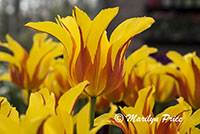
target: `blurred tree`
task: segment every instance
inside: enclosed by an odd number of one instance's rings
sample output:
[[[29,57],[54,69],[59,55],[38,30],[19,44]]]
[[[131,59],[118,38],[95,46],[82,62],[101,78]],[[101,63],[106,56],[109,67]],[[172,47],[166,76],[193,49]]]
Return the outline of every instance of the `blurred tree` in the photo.
[[[60,16],[64,17],[71,14],[72,9],[74,5],[76,5],[87,12],[90,16],[94,16],[97,12],[99,9],[103,7],[102,2],[99,0],[50,0],[0,0],[0,39],[1,41],[5,41],[5,35],[8,33],[21,44],[27,49],[30,49],[32,43],[32,39],[31,39],[34,32],[32,32],[34,31],[24,27],[24,24],[31,21],[41,21],[48,20],[55,21],[55,17],[56,17],[58,13]]]

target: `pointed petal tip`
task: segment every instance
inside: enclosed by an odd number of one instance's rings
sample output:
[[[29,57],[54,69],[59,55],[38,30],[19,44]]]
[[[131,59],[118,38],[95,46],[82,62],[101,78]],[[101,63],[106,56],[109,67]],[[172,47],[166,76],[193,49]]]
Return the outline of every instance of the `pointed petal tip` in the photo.
[[[155,19],[151,17],[147,17],[153,22],[151,23],[155,23]]]
[[[173,51],[168,51],[166,55],[168,58],[169,58],[174,55],[181,55],[175,51],[171,50]]]
[[[29,28],[34,29],[33,27],[36,23],[40,23],[38,22],[29,22],[25,24],[24,27],[28,27]],[[35,29],[35,30],[36,30],[37,29]]]
[[[25,27],[29,27],[30,24],[34,22],[29,22],[24,25]]]
[[[156,22],[154,18],[145,16],[143,17],[137,17],[135,18],[140,18],[149,23],[151,27],[152,24]]]
[[[79,6],[74,6],[73,10],[74,8],[74,12],[81,12],[79,11],[85,12],[78,7]]]
[[[150,22],[155,23],[155,19],[151,17],[144,16],[144,18],[148,19]]]
[[[76,9],[80,9],[76,6],[74,6],[75,11]]]
[[[29,22],[24,25],[26,27],[28,27],[34,29],[34,25],[35,26],[39,24],[41,24],[46,21],[39,21],[37,22]]]
[[[7,41],[13,38],[8,34],[6,34],[6,37]]]
[[[86,86],[85,87],[89,86],[90,84],[91,83],[87,80],[85,80],[81,83],[84,83],[82,84]]]
[[[101,11],[111,12],[115,12],[117,14],[119,10],[119,7],[115,7],[111,8],[106,8]]]
[[[112,8],[107,8],[109,9],[119,11],[119,7],[114,7]]]

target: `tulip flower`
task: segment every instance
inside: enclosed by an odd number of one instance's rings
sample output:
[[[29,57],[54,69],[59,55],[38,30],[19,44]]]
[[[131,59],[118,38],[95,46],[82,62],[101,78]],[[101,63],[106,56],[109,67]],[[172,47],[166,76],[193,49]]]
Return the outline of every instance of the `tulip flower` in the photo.
[[[180,96],[181,96],[195,109],[200,108],[199,98],[200,96],[199,91],[200,93],[200,85],[199,87],[200,79],[200,61],[199,57],[197,57],[195,53],[191,53],[187,54],[184,56],[182,56],[178,53],[174,51],[171,51],[167,53],[167,56],[178,66],[179,70],[168,70],[165,72],[169,74],[172,76],[177,80],[180,88]]]
[[[86,13],[79,9],[80,8],[75,7],[72,16],[68,16],[64,18],[58,16],[57,23],[45,21],[46,22],[31,22],[25,25],[36,30],[48,33],[54,36],[59,40],[60,40],[64,47],[64,57],[66,65],[68,72],[69,82],[72,87],[80,82],[84,80],[89,80],[90,84],[84,91],[85,94],[91,97],[91,115],[91,124],[93,124],[94,114],[96,104],[96,97],[106,94],[114,90],[121,84],[124,77],[124,67],[125,53],[129,45],[132,38],[136,35],[142,32],[148,28],[154,23],[154,19],[149,17],[132,18],[127,20],[123,22],[113,31],[109,40],[107,39],[106,29],[111,21],[118,13],[118,8],[110,8],[102,10],[92,21]]]
[[[194,126],[200,124],[200,120],[198,117],[200,114],[200,110],[195,111],[192,115],[192,108],[184,101],[182,97],[181,97],[177,100],[178,104],[171,106],[166,109],[161,113],[156,116],[153,115],[153,109],[155,101],[153,95],[155,91],[156,90],[150,87],[148,87],[139,91],[139,96],[134,107],[128,107],[120,108],[122,113],[123,113],[124,117],[123,121],[119,122],[118,123],[114,117],[109,120],[111,121],[106,123],[109,124],[117,126],[122,129],[125,134],[158,134],[162,133],[163,134],[183,134],[196,133],[200,132],[200,130]],[[128,121],[128,126],[125,121],[124,120],[126,120]]]
[[[59,103],[57,108],[56,111],[57,114],[52,116],[46,120],[46,121],[44,124],[44,134],[73,134],[75,133],[74,130],[75,129],[74,124],[76,124],[76,132],[78,133],[91,134],[95,134],[100,128],[104,126],[105,122],[109,121],[109,120],[115,113],[117,109],[117,107],[113,105],[111,105],[111,109],[109,113],[106,113],[101,115],[95,119],[95,124],[93,129],[91,131],[90,128],[90,105],[91,101],[89,101],[75,116],[71,116],[64,108],[65,108],[65,104],[63,107],[63,103]],[[61,98],[63,98],[62,96]],[[99,120],[100,119],[102,120]]]
[[[54,42],[50,39],[46,40],[47,35],[45,34],[36,34],[33,39],[33,46],[31,50],[30,49],[30,54],[8,35],[6,36],[8,43],[1,43],[0,41],[0,46],[6,47],[8,49],[13,53],[13,55],[8,53],[2,52],[0,52],[0,61],[4,61],[9,63],[9,69],[10,73],[2,75],[0,79],[3,80],[10,80],[17,86],[23,89],[25,89],[31,91],[36,91],[40,88],[39,87],[44,80],[46,76],[49,71],[50,61],[63,53],[63,47],[60,45],[58,45],[59,43]]]
[[[181,96],[178,100],[177,98],[178,103],[177,105],[169,107],[161,113],[156,116],[159,120],[153,124],[152,125],[152,133],[157,133],[157,134],[161,133],[166,134],[196,134],[200,132],[200,129],[194,126],[196,126],[200,124],[200,118],[199,120],[200,113],[200,109],[192,113],[192,109],[190,105],[184,101],[182,97]],[[162,131],[165,130],[165,132]],[[169,119],[170,118],[172,119]]]
[[[154,85],[156,90],[154,96],[157,102],[167,102],[175,98],[179,89],[178,83],[177,82],[172,76],[165,73],[160,73],[158,70],[163,67],[168,68],[174,69],[175,67],[176,66],[171,63],[165,66],[155,60],[155,59],[148,56],[150,54],[156,52],[156,49],[143,46],[143,47],[139,49],[134,53],[130,56],[128,58],[125,62],[126,67],[126,71],[125,78],[121,86],[112,92],[106,95],[105,96],[106,99],[113,102],[117,102],[124,101],[126,105],[130,106],[134,106],[136,101],[138,97],[138,91],[145,87],[153,85],[153,87]],[[142,53],[146,51],[146,55],[141,56],[137,58],[133,58],[136,54],[139,55],[138,53]]]
[[[142,66],[138,66],[139,63],[145,59],[151,54],[157,52],[157,50],[156,48],[152,48],[145,45],[143,46],[128,57],[125,61],[125,78],[123,81],[123,82],[117,89],[110,93],[106,95],[105,96],[106,99],[112,102],[115,102],[126,101],[127,97],[130,97],[127,102],[126,104],[130,105],[134,105],[138,95],[138,91],[144,87],[143,84],[143,77],[146,72],[147,72],[148,69],[149,68],[143,65]],[[143,74],[137,75],[138,73],[137,74],[138,71],[143,72]],[[137,66],[137,67],[134,66],[138,65]],[[137,73],[136,70],[136,69],[137,69]]]
[[[123,101],[129,106],[134,106],[138,98],[139,92],[139,91],[145,87],[144,84],[144,79],[147,73],[158,64],[156,60],[150,57],[147,57],[141,61],[137,64],[135,66],[129,74],[127,73],[127,82],[128,84],[126,93],[125,91],[125,96],[126,96]],[[145,85],[148,86],[152,86],[151,84],[149,85]]]
[[[45,87],[49,89],[49,91],[53,92],[54,93],[57,100],[67,91],[72,87],[69,84],[67,76],[68,76],[67,74],[67,70],[65,66],[64,61],[64,60],[60,58],[55,60],[54,60],[50,63],[52,64],[50,68],[50,71],[46,77],[44,83],[43,81],[42,87]]]
[[[120,24],[114,31],[111,36],[110,40],[107,39],[106,31],[105,31],[110,22],[116,15],[118,11],[118,8],[111,8],[102,10],[92,21],[83,11],[76,7],[75,7],[73,12],[73,16],[68,16],[64,18],[58,17],[57,23],[49,22],[48,21],[35,23],[31,22],[25,25],[25,26],[44,32],[48,33],[54,36],[61,41],[65,48],[64,58],[69,72],[69,76],[71,81],[70,84],[76,84],[84,80],[88,80],[91,84],[86,88],[85,93],[91,96],[99,96],[110,92],[118,87],[123,79],[124,73],[123,69],[124,67],[124,56],[131,39],[137,34],[138,34],[151,26],[154,21],[152,18],[148,17],[135,18],[129,19]]]
[[[25,115],[21,115],[19,119],[19,115],[15,108],[10,105],[6,98],[1,97],[0,100],[0,108],[1,106],[0,113],[0,132],[2,133],[6,133],[13,134],[17,132],[17,133],[22,134],[35,134],[43,131],[41,126],[43,126],[46,120],[52,116],[56,115],[55,109],[55,98],[53,93],[49,93],[48,89],[44,88],[39,91],[40,92],[31,93],[29,104],[27,111]],[[58,103],[59,107],[59,109],[61,109],[68,114],[65,119],[69,116],[72,116],[74,106],[78,98],[88,84],[88,83],[89,82],[85,81],[72,88],[61,97]],[[67,122],[71,120],[65,120]],[[69,124],[72,125],[74,124]]]
[[[118,114],[114,115],[108,122],[103,122],[108,125],[113,125],[118,127],[122,129],[125,134],[144,134],[142,133],[148,134],[150,131],[150,125],[146,122],[135,123],[128,121],[128,126],[126,120],[129,120],[125,118],[128,117],[125,115],[130,114],[132,117],[132,114],[136,114],[140,116],[141,117],[149,115],[153,116],[153,113],[154,99],[152,96],[155,90],[155,89],[149,86],[139,91],[139,97],[136,102],[135,107],[128,107],[120,108],[124,116],[121,120],[118,120]]]
[[[30,103],[26,113],[26,115],[22,115],[19,119],[19,116],[18,111],[9,104],[9,102],[7,102],[6,98],[1,98],[1,102],[0,104],[1,108],[0,113],[0,132],[3,133],[13,134],[17,132],[17,133],[22,134],[34,134],[38,132],[39,130],[39,128],[46,119],[50,115],[55,113],[54,106],[55,108],[55,104],[54,95],[49,93],[47,89],[44,89],[39,92],[33,93],[32,93],[30,97]]]
[[[176,98],[179,87],[177,81],[171,76],[167,74],[163,73],[159,73],[159,71],[158,70],[163,67],[171,69],[172,69],[175,67],[171,64],[167,65],[163,65],[159,62],[158,62],[154,59],[150,57],[147,57],[136,65],[133,69],[131,73],[132,74],[127,74],[129,77],[128,82],[128,86],[126,86],[125,95],[124,100],[123,100],[126,104],[130,106],[134,106],[136,101],[138,97],[138,91],[145,87],[154,85],[155,89],[154,97],[156,101],[161,103],[170,101],[171,100]]]
[[[149,67],[151,68],[145,75],[143,79],[143,83],[144,87],[151,85],[154,85],[156,90],[155,89],[154,97],[157,102],[162,103],[168,102],[174,99],[178,96],[179,88],[178,82],[170,75],[166,73],[159,73],[159,68],[163,68],[161,67],[165,66],[166,69],[169,68],[175,69],[175,65],[171,63],[167,64],[167,65],[162,65],[162,64],[158,62],[155,64],[150,64]]]
[[[44,84],[43,82],[42,87],[45,87],[49,89],[49,91],[53,92],[55,94],[56,100],[60,100],[59,99],[64,93],[70,89],[70,87],[67,76],[67,71],[64,62],[64,60],[60,58],[52,61],[51,70],[45,79]],[[96,103],[96,110],[98,113],[102,113],[104,110],[109,108],[111,102],[110,102],[106,100],[102,97],[98,97]],[[81,98],[86,98],[86,96],[82,95]]]

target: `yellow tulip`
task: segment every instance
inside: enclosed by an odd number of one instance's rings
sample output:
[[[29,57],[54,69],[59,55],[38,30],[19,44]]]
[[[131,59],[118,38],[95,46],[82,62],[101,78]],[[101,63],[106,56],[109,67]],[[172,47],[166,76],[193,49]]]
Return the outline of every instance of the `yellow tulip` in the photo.
[[[130,74],[127,74],[128,76],[127,86],[125,86],[124,100],[123,100],[126,104],[130,106],[134,106],[136,101],[138,97],[138,91],[145,87],[153,85],[153,87],[154,85],[156,90],[155,91],[154,98],[155,98],[157,102],[167,102],[173,99],[177,96],[177,94],[179,87],[177,81],[171,76],[167,74],[161,73],[158,70],[163,67],[168,68],[174,68],[172,64],[171,63],[168,65],[163,65],[159,62],[158,62],[154,59],[150,57],[147,57],[141,61],[135,66]]]
[[[136,101],[138,97],[138,91],[145,87],[153,85],[153,87],[154,85],[156,90],[154,96],[157,102],[166,102],[171,100],[175,98],[179,89],[179,87],[177,81],[171,76],[165,73],[158,71],[161,68],[165,67],[166,69],[169,68],[174,69],[174,65],[171,63],[167,65],[163,65],[159,62],[147,55],[145,56],[147,57],[139,57],[142,59],[137,62],[134,62],[134,60],[130,60],[131,62],[125,62],[126,66],[126,73],[125,78],[121,86],[112,92],[106,95],[105,95],[107,100],[109,100],[113,102],[117,102],[124,101],[126,105],[130,106],[134,106]],[[157,50],[152,48],[146,48],[149,52],[149,54],[154,52]],[[144,52],[144,49],[141,48],[141,52]],[[129,60],[129,57],[128,58],[127,60]]]
[[[76,103],[77,99],[83,91],[88,84],[87,80],[69,90],[65,93],[61,97],[58,102],[58,105],[56,109],[56,114],[53,115],[49,118],[48,118],[44,124],[44,134],[65,134],[65,133],[69,134],[73,134],[74,132],[74,124],[76,124],[76,121],[75,123],[72,115],[73,113],[74,104]],[[81,118],[81,120],[78,120],[77,123],[77,128],[79,129],[87,129],[88,133],[89,131],[89,110],[88,112],[89,108],[87,104],[78,114],[78,115],[81,114],[79,118],[79,116],[77,117],[78,119]],[[80,128],[78,126],[79,121],[84,122],[83,126]],[[82,110],[85,115],[82,115],[82,111],[81,113]],[[82,119],[85,118],[84,120]],[[87,115],[88,113],[88,117]],[[88,119],[88,123],[87,121]]]
[[[200,96],[200,84],[199,86],[200,80],[200,61],[199,57],[197,57],[195,53],[191,53],[187,54],[184,56],[182,56],[176,52],[172,51],[171,51],[167,53],[167,56],[178,66],[180,70],[175,70],[166,72],[168,73],[174,77],[178,82],[180,87],[180,95],[195,109],[200,108],[200,104],[199,100]]]
[[[70,121],[70,119],[72,115],[74,106],[78,98],[88,84],[88,83],[89,82],[85,81],[67,91],[60,99],[58,103],[58,107],[56,113],[55,110],[56,109],[55,102],[55,98],[53,93],[49,93],[48,89],[44,88],[39,91],[40,92],[31,93],[29,104],[28,108],[25,115],[21,115],[20,119],[18,113],[18,112],[7,101],[6,98],[1,97],[0,100],[0,132],[2,133],[11,134],[15,134],[16,132],[20,134],[34,134],[39,133],[43,131],[42,127],[49,118],[53,117],[57,114],[67,113],[62,116],[63,120],[66,122]],[[70,128],[66,130],[71,132]],[[62,111],[58,111],[59,108]],[[69,125],[68,123],[67,127],[70,127]],[[58,124],[54,124],[54,126],[56,125]]]
[[[16,108],[11,106],[9,102],[8,102],[6,98],[2,97],[0,97],[0,108],[1,106],[0,112],[0,116],[3,117],[9,118],[11,120],[15,122],[19,122],[19,118],[17,117],[19,117],[19,113],[17,112]]]
[[[150,125],[146,122],[134,122],[128,121],[128,126],[126,120],[128,120],[128,118],[126,118],[128,114],[132,115],[133,114],[137,115],[136,114],[140,117],[145,117],[143,116],[149,115],[153,116],[153,112],[152,112],[154,104],[154,99],[152,96],[153,92],[154,94],[155,89],[151,87],[147,87],[139,91],[139,97],[136,102],[135,107],[128,107],[120,108],[124,116],[125,117],[121,119],[123,120],[118,121],[115,114],[108,122],[104,123],[108,125],[113,125],[118,127],[122,129],[125,134],[150,134]]]
[[[190,105],[189,105],[180,97],[181,98],[177,99],[178,103],[177,105],[169,107],[161,113],[156,116],[159,120],[153,124],[152,125],[152,131],[153,133],[174,134],[196,134],[200,132],[200,128],[199,130],[197,127],[194,127],[200,124],[199,114],[200,116],[200,109],[196,111],[192,114],[192,109]],[[172,116],[170,117],[174,119],[168,120],[167,120],[168,116]],[[165,116],[166,114],[167,116],[167,117]],[[165,130],[165,132],[162,131]]]
[[[156,48],[152,48],[145,45],[143,46],[128,57],[125,61],[125,78],[123,81],[123,82],[117,89],[110,93],[106,95],[105,96],[106,99],[112,102],[116,102],[125,101],[126,104],[129,105],[134,105],[138,95],[138,91],[144,87],[143,84],[143,78],[148,69],[148,67],[143,65],[139,66],[138,64],[145,59],[151,54],[157,52],[157,50]],[[140,73],[143,72],[143,74]]]
[[[141,61],[137,64],[136,65],[128,75],[127,73],[128,82],[127,80],[128,85],[127,88],[127,92],[125,93],[126,97],[124,99],[125,104],[127,104],[129,106],[134,106],[138,97],[139,94],[138,93],[141,89],[145,87],[144,84],[144,79],[147,73],[153,69],[158,64],[156,60],[150,57],[147,57]],[[152,86],[152,84],[148,85],[145,86]]]
[[[50,39],[46,40],[47,35],[45,34],[36,34],[33,39],[33,46],[31,50],[29,55],[26,50],[22,48],[19,44],[8,35],[6,36],[8,43],[1,43],[0,41],[0,46],[6,47],[8,49],[13,53],[13,55],[4,52],[0,52],[0,61],[4,61],[9,63],[9,69],[10,73],[9,74],[5,74],[1,76],[0,80],[10,80],[17,86],[21,88],[33,91],[35,91],[39,89],[39,87],[44,80],[46,76],[49,71],[50,61],[63,53],[63,47],[58,45],[59,43],[54,42]]]
[[[93,129],[91,131],[90,128],[90,105],[90,100],[75,116],[71,116],[63,107],[61,103],[58,106],[56,110],[58,112],[56,112],[57,114],[52,116],[46,120],[46,121],[44,124],[44,134],[73,134],[75,133],[74,130],[75,129],[74,124],[76,124],[76,132],[79,134],[95,134],[99,129],[105,125],[105,122],[109,121],[109,120],[115,113],[117,109],[117,107],[113,105],[111,105],[111,109],[109,113],[107,113],[103,114],[95,119],[95,124]]]
[[[136,35],[150,27],[154,23],[154,19],[148,17],[144,17],[132,18],[127,20],[123,22],[115,29],[111,35],[110,40],[108,40],[107,35],[105,30],[111,21],[118,13],[118,8],[110,8],[102,10],[92,21],[85,12],[74,6],[74,10],[72,16],[68,16],[64,18],[58,16],[57,23],[47,21],[43,22],[36,22],[38,23],[31,22],[25,25],[25,26],[44,32],[48,33],[56,37],[63,45],[65,49],[64,53],[64,57],[66,64],[67,69],[69,73],[70,85],[73,86],[80,82],[84,80],[88,80],[91,84],[86,88],[85,93],[90,96],[98,96],[106,94],[112,91],[118,87],[121,83],[124,77],[124,65],[125,53],[129,45],[132,38]]]
[[[42,87],[45,87],[49,89],[49,91],[53,92],[54,93],[57,100],[67,91],[72,87],[69,84],[67,76],[68,76],[67,74],[67,70],[65,66],[64,61],[63,59],[59,58],[60,59],[53,60],[51,64],[52,64],[50,70],[50,71],[45,79],[46,80],[42,83]]]
[[[95,134],[99,129],[105,125],[104,121],[105,122],[107,122],[114,114],[117,109],[117,107],[113,105],[111,105],[111,109],[109,113],[104,114],[100,116],[95,120],[95,124],[93,129],[90,130],[90,105],[91,101],[90,101],[79,111],[77,115],[72,116],[73,114],[72,109],[73,111],[74,105],[77,100],[76,98],[82,93],[84,88],[82,87],[86,86],[87,82],[85,82],[73,89],[71,89],[68,91],[59,99],[57,108],[56,109],[56,114],[53,115],[45,121],[44,126],[44,134],[66,134],[64,133],[70,134],[74,134],[74,126],[76,123],[76,132],[80,134]],[[100,122],[99,119],[99,118],[101,118]]]
[[[120,108],[124,116],[124,119],[128,121],[128,126],[125,121],[119,122],[117,122],[113,116],[107,124],[113,125],[117,126],[122,129],[125,134],[162,134],[184,134],[195,133],[200,132],[200,130],[194,126],[200,124],[200,118],[197,117],[200,115],[200,109],[195,112],[192,115],[192,108],[181,98],[178,99],[178,104],[171,106],[166,109],[161,113],[156,116],[153,115],[153,110],[155,101],[153,95],[155,91],[155,89],[150,87],[148,87],[139,91],[139,96],[134,107],[128,107]]]
[[[166,65],[162,65],[161,63],[157,62],[154,64],[150,64],[149,67],[150,68],[148,72],[145,75],[143,79],[143,83],[144,87],[151,85],[155,86],[156,92],[155,90],[154,97],[157,102],[158,102],[162,103],[171,101],[171,100],[176,98],[178,94],[179,88],[178,82],[170,75],[169,74],[159,73],[159,71],[158,70],[164,66],[166,69],[169,68],[175,68],[175,65],[171,63],[170,63]]]
[[[18,111],[17,113],[16,109],[11,106],[10,105],[4,97],[2,101],[1,101],[4,106],[2,108],[1,106],[0,115],[0,126],[1,124],[0,131],[1,133],[12,134],[16,133],[16,132],[20,134],[36,134],[39,130],[39,128],[46,119],[50,115],[55,113],[54,109],[55,105],[54,95],[49,93],[47,89],[44,89],[39,92],[32,93],[30,99],[30,103],[26,113],[26,115],[22,115],[19,119]],[[6,116],[5,114],[9,109],[9,114],[8,112]],[[6,108],[5,106],[6,103]]]

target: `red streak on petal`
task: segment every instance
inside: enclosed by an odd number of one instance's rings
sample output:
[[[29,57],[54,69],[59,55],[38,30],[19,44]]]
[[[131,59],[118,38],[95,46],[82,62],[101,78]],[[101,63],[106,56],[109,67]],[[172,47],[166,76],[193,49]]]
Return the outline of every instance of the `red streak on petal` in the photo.
[[[0,102],[0,111],[1,109],[1,105],[5,99],[2,99]]]
[[[40,93],[41,96],[43,100],[43,104],[46,105],[46,101],[44,96],[42,96],[44,95]]]
[[[192,61],[192,67],[194,72],[195,80],[195,95],[194,93],[195,97],[194,100],[193,100],[195,104],[196,107],[200,107],[200,103],[197,101],[200,97],[200,83],[199,85],[200,81],[200,71],[194,62],[193,58]]]
[[[11,107],[7,115],[7,117],[8,119],[11,113],[12,109]]]

